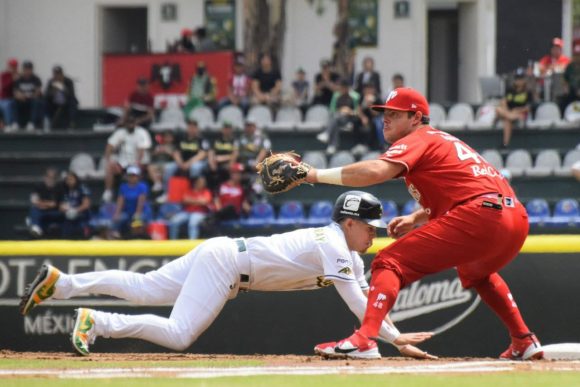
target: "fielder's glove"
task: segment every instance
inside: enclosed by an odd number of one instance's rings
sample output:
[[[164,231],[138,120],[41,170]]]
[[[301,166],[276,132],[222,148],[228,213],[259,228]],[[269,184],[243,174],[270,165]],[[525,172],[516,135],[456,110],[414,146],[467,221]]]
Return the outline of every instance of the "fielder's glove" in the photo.
[[[285,192],[296,187],[301,184],[306,182],[306,177],[308,172],[312,167],[305,163],[300,161],[300,156],[293,152],[273,154],[265,159],[259,164],[256,167],[258,173],[261,178],[263,186],[265,191],[271,194],[275,194]]]

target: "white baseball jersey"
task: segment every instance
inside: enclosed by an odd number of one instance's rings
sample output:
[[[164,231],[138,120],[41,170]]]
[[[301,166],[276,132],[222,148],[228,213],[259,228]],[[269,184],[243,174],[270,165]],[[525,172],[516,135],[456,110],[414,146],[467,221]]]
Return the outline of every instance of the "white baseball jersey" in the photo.
[[[302,229],[282,234],[277,234],[267,237],[254,237],[245,240],[251,262],[250,289],[264,291],[282,291],[315,289],[332,285],[334,281],[356,281],[363,290],[369,287],[364,276],[364,263],[358,254],[349,250],[342,230],[335,222],[325,227]]]

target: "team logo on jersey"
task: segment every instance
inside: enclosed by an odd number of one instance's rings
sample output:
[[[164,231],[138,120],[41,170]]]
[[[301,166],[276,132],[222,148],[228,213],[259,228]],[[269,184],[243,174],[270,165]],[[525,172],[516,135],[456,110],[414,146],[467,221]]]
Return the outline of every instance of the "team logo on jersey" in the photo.
[[[340,270],[339,269],[339,273],[345,274],[346,275],[350,275],[352,273],[352,269],[351,268],[347,266],[348,267],[345,267]]]
[[[332,280],[325,279],[325,277],[323,276],[319,276],[315,279],[317,279],[317,283],[316,286],[320,288],[332,286],[334,284]]]
[[[357,212],[359,209],[361,201],[361,197],[354,195],[347,195],[344,201],[343,208],[343,209],[348,211]]]
[[[417,188],[412,184],[411,183],[408,187],[408,191],[411,196],[418,202],[419,202],[421,198],[421,194]]]

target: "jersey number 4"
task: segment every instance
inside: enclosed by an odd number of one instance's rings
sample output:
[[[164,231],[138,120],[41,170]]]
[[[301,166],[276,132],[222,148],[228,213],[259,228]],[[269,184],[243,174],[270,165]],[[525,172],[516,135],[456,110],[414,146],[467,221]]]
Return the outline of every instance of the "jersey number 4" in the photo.
[[[475,163],[479,164],[481,162],[477,153],[467,148],[466,146],[459,142],[454,142],[453,145],[454,143],[456,149],[459,160],[464,161],[468,159],[473,159]]]

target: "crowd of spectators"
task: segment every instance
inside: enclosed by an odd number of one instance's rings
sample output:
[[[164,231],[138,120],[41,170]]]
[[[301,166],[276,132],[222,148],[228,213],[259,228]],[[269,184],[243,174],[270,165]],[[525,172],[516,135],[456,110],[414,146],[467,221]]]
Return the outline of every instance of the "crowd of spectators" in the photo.
[[[52,70],[52,76],[47,82],[43,92],[42,80],[35,74],[33,62],[25,61],[19,66],[17,59],[9,59],[5,70],[0,75],[0,130],[13,131],[24,128],[30,132],[36,129],[53,128],[64,129],[74,126],[78,103],[75,93],[74,83],[71,78],[66,76],[61,66],[54,66]]]

